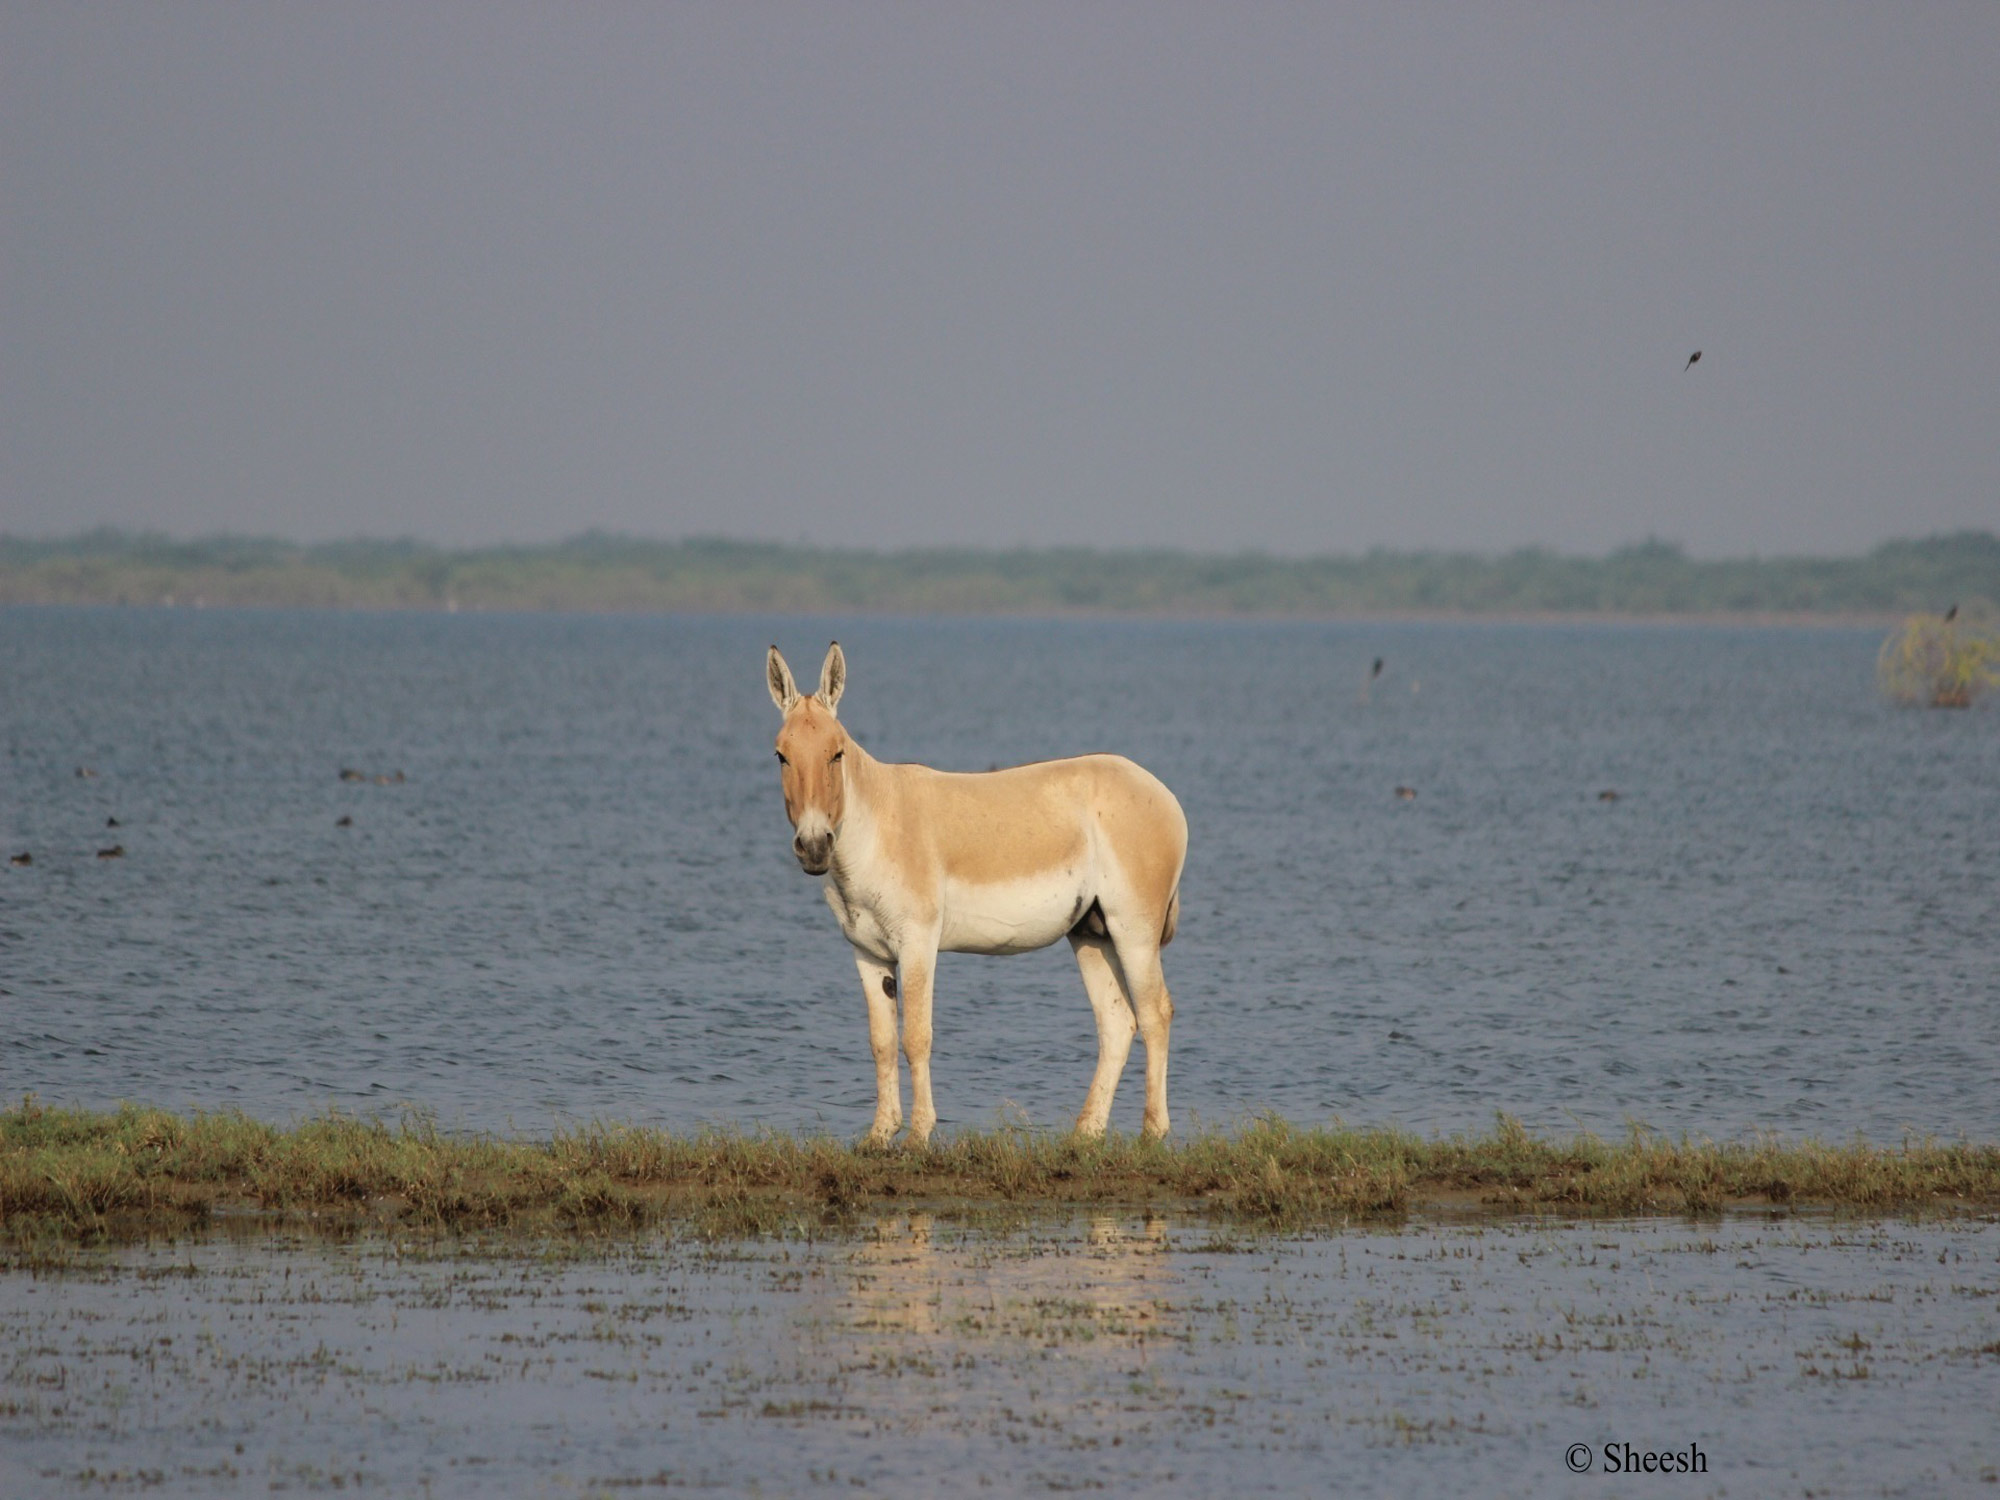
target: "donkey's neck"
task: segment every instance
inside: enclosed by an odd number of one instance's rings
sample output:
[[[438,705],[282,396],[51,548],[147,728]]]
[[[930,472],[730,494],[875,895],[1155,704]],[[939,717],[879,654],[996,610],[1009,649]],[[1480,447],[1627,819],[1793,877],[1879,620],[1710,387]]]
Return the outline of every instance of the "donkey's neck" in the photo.
[[[844,889],[851,888],[878,854],[877,845],[882,812],[890,790],[883,766],[849,735],[841,768],[844,782],[842,824],[834,848],[831,878]]]

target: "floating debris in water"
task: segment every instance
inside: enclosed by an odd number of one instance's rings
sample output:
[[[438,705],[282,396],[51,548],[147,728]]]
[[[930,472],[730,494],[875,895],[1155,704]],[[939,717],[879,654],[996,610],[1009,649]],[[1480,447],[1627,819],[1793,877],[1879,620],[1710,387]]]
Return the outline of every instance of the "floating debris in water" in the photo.
[[[343,815],[336,820],[336,827],[350,827],[354,824],[351,815]]]
[[[1394,794],[1398,799],[1407,801],[1415,799],[1417,795],[1416,788],[1404,785],[1399,785],[1394,790]]]
[[[339,770],[339,778],[342,782],[363,783],[371,781],[378,785],[400,784],[407,780],[405,773],[399,769],[392,773],[379,773],[372,775],[356,768],[344,767]]]
[[[1620,793],[1614,789],[1607,788],[1597,793],[1597,801],[1610,803],[1620,800]]]
[[[102,848],[97,851],[97,859],[112,859],[124,857],[125,851],[121,843],[107,848]]]
[[[80,765],[75,768],[75,777],[79,779],[88,779],[95,778],[100,774],[93,768]]]
[[[343,782],[362,782],[367,779],[364,773],[356,769],[344,767],[339,770],[339,779]]]

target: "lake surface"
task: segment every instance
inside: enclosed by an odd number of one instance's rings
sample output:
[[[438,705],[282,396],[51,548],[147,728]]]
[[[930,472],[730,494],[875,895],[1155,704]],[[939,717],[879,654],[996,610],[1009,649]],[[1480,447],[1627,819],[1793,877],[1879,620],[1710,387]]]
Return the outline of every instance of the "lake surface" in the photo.
[[[1872,1224],[1792,1217],[1647,1222],[1421,1224],[1295,1240],[1221,1237],[1197,1223],[1111,1214],[977,1232],[915,1214],[885,1216],[856,1236],[709,1246],[654,1238],[602,1247],[362,1238],[351,1243],[205,1240],[104,1254],[62,1273],[0,1275],[0,1493],[601,1495],[699,1490],[747,1495],[1104,1493],[1126,1495],[1989,1495],[2000,1476],[1999,1224],[1966,1220]],[[1626,1476],[1647,1453],[1688,1468]]]
[[[1177,791],[1193,830],[1179,938],[1165,955],[1177,1007],[1170,1090],[1178,1129],[1261,1112],[1435,1131],[1482,1130],[1503,1110],[1541,1130],[1653,1128],[1713,1135],[2000,1137],[2000,714],[1897,710],[1874,693],[1875,631],[1621,626],[676,618],[16,608],[0,612],[0,839],[34,864],[0,868],[0,1094],[67,1104],[234,1107],[277,1121],[320,1109],[431,1109],[446,1126],[537,1133],[575,1119],[865,1130],[874,1100],[863,1003],[843,939],[787,848],[761,654],[776,639],[805,678],[837,633],[851,663],[843,719],[876,756],[969,770],[1100,748],[1132,754]],[[934,1073],[943,1126],[1070,1123],[1090,1079],[1096,1034],[1066,946],[1014,960],[945,957],[938,986]],[[1137,1047],[1112,1122],[1136,1130],[1142,1093]]]

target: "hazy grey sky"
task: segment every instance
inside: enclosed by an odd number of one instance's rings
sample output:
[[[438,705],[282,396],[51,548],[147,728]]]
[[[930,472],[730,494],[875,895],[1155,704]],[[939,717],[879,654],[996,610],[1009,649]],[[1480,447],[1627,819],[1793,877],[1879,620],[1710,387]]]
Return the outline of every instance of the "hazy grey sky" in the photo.
[[[1701,553],[1858,551],[1886,537],[2000,523],[2000,3],[1719,5],[947,4],[33,3],[0,0],[0,530],[41,535],[96,524],[324,537],[408,533],[451,543],[547,540],[589,527],[873,545],[1067,543],[1313,552],[1399,547],[1604,549],[1656,533]]]

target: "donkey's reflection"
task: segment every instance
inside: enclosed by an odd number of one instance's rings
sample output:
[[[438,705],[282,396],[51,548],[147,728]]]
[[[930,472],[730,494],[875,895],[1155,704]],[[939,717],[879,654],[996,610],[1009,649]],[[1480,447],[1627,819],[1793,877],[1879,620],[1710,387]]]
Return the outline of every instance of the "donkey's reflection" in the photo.
[[[879,1220],[871,1238],[851,1255],[842,1317],[852,1329],[973,1343],[1122,1350],[1151,1338],[1172,1337],[1179,1318],[1168,1292],[1178,1285],[1167,1222],[1162,1216],[1098,1213],[1049,1228],[958,1236],[948,1227],[941,1232],[931,1213],[913,1212]]]

